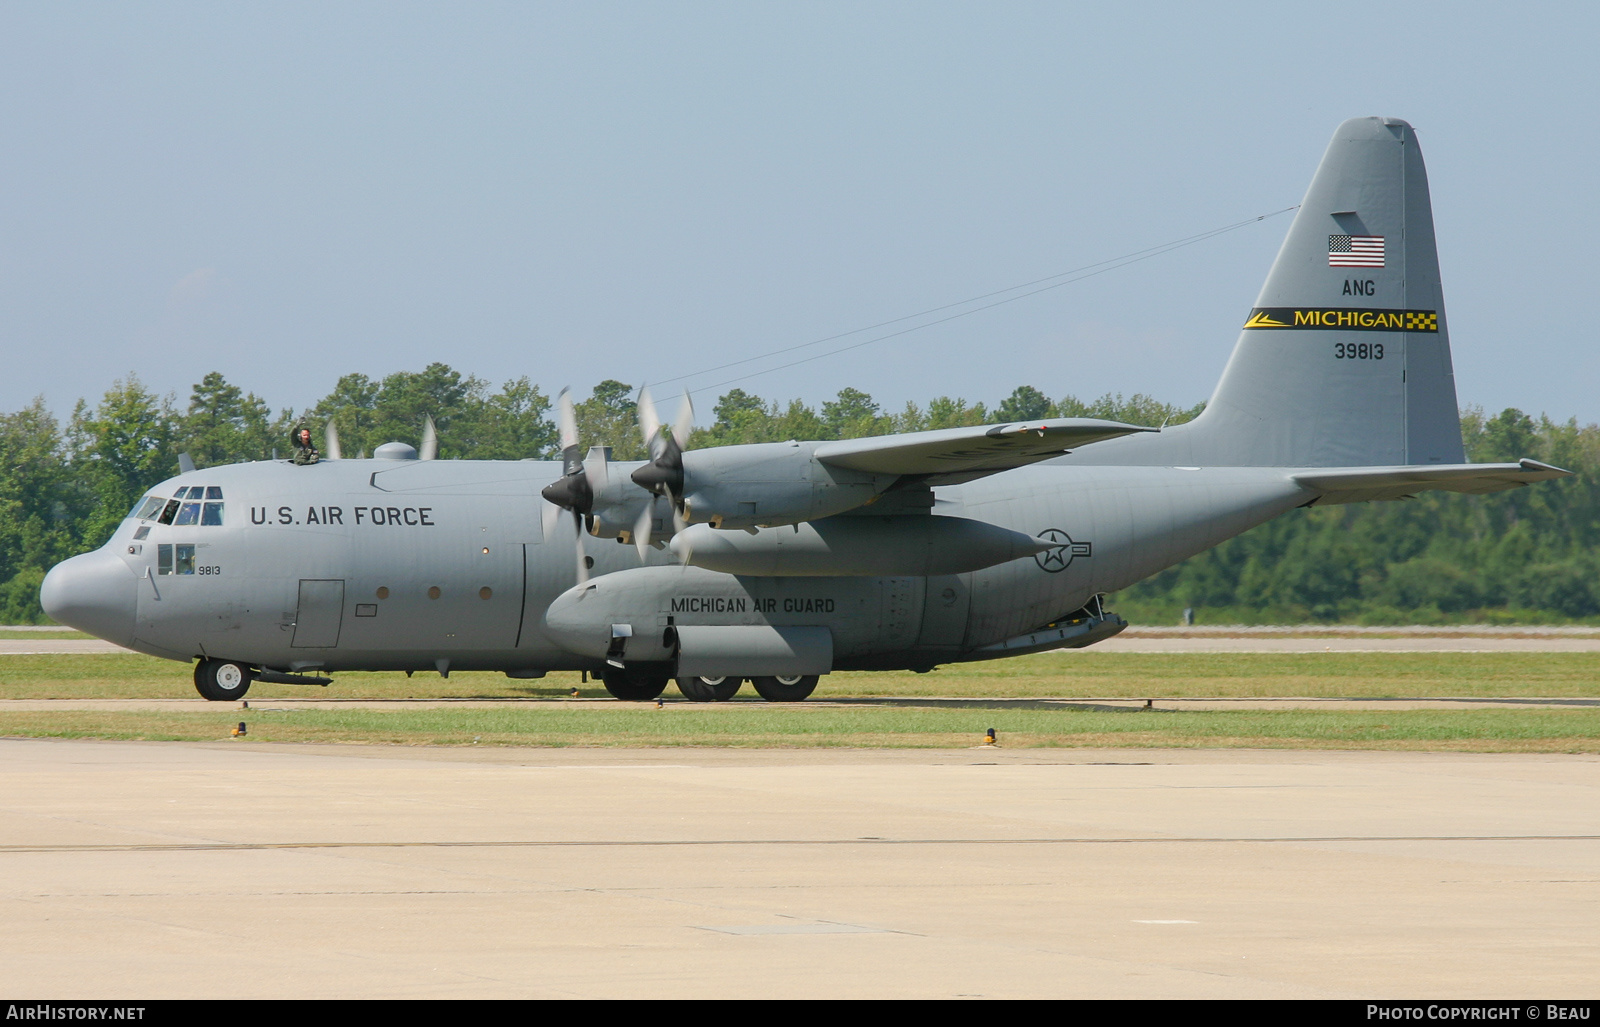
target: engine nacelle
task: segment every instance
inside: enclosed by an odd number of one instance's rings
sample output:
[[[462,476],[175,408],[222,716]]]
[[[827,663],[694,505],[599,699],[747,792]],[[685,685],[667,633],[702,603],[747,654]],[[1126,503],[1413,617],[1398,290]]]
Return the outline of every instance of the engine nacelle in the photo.
[[[788,525],[832,516],[861,506],[893,485],[899,475],[880,475],[828,466],[813,458],[819,443],[788,442],[695,450],[683,454],[684,489],[689,521],[729,528]]]
[[[984,522],[947,516],[860,516],[848,516],[747,532],[716,529],[704,524],[693,525],[673,538],[669,548],[688,564],[731,574],[769,576],[926,576],[959,574],[1034,555],[1060,545]]]
[[[672,507],[668,500],[655,496],[632,484],[624,474],[615,474],[605,488],[596,495],[589,521],[590,533],[598,537],[629,540],[639,521],[640,516],[647,507],[651,510],[651,539],[662,540],[672,535],[674,526]]]

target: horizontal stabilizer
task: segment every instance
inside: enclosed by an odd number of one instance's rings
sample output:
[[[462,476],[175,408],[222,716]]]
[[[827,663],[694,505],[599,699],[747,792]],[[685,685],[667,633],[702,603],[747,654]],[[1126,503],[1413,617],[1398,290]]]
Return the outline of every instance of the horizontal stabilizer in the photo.
[[[928,431],[830,442],[816,448],[815,459],[832,466],[871,473],[926,476],[931,484],[951,484],[1038,462],[1099,441],[1157,429],[1095,419],[1071,418]]]
[[[1319,503],[1343,503],[1406,498],[1426,490],[1440,490],[1471,494],[1485,494],[1523,487],[1535,482],[1573,476],[1572,472],[1529,459],[1523,459],[1516,463],[1322,469],[1293,474],[1293,479],[1303,487],[1320,492]]]

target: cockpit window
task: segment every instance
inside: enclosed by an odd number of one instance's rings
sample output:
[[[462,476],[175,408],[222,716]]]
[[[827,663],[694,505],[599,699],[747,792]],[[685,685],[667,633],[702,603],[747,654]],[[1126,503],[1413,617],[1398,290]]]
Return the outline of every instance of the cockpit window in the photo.
[[[219,526],[223,524],[224,507],[222,489],[216,486],[184,486],[177,489],[172,500],[153,495],[145,497],[130,512],[130,516],[140,519],[157,519],[161,525],[185,525]],[[202,497],[208,501],[201,504]]]

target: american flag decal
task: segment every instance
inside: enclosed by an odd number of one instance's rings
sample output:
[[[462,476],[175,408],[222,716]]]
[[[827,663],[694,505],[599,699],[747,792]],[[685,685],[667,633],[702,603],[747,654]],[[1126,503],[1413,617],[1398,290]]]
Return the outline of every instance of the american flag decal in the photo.
[[[1359,267],[1384,268],[1385,245],[1383,236],[1356,236],[1339,234],[1329,236],[1328,261],[1330,267]]]

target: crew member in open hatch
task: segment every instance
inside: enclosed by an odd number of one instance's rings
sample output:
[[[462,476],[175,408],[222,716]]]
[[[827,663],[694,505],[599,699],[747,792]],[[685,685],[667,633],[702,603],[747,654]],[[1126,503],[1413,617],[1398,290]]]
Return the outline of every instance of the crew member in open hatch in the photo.
[[[293,462],[298,465],[315,464],[319,462],[320,456],[313,443],[310,430],[302,424],[292,432],[292,440],[294,448],[293,457]]]

